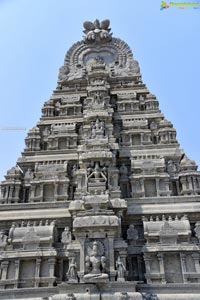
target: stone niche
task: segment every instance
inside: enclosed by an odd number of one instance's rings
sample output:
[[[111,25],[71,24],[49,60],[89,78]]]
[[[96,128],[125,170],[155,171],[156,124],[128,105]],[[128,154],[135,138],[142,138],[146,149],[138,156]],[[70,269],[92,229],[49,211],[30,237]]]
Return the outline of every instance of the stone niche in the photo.
[[[144,258],[146,270],[145,276],[148,283],[182,283],[199,282],[200,275],[199,274],[199,260],[198,247],[191,242],[191,233],[190,224],[186,215],[180,218],[176,217],[174,219],[170,217],[166,218],[163,214],[162,218],[156,217],[154,220],[151,216],[149,220],[145,218],[143,220],[144,232],[144,236],[146,240],[146,243],[143,247]]]
[[[31,225],[29,221],[26,225],[23,221],[20,226],[14,222],[9,231],[7,243],[1,253],[1,271],[0,289],[17,288],[44,287],[52,286],[55,280],[54,274],[55,270],[56,252],[53,246],[57,239],[57,232],[55,226],[55,222],[48,223],[47,220],[44,224],[42,221],[38,224],[35,222]]]
[[[130,176],[131,185],[132,189],[132,197],[149,197],[170,196],[171,194],[169,187],[169,176],[167,172],[165,172],[165,160],[159,156],[153,155],[143,156],[136,156],[132,158],[131,165],[131,169],[132,173]]]
[[[69,179],[67,172],[68,161],[44,161],[46,162],[39,163],[35,165],[34,177],[31,181],[31,187],[30,196],[27,202],[51,202],[56,201],[67,200],[68,198]]]

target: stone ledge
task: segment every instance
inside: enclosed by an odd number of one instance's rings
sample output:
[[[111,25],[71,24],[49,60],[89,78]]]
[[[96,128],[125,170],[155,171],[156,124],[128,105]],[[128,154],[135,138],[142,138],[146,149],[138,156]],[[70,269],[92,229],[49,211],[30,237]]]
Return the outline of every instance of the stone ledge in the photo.
[[[25,210],[23,209],[16,211],[17,210],[9,211],[4,211],[0,212],[0,217],[1,221],[11,221],[24,220],[43,219],[45,216],[45,219],[55,219],[68,218],[71,216],[67,208],[60,208],[56,209],[56,208],[49,209],[45,208],[47,209],[33,209],[35,210],[29,209]]]

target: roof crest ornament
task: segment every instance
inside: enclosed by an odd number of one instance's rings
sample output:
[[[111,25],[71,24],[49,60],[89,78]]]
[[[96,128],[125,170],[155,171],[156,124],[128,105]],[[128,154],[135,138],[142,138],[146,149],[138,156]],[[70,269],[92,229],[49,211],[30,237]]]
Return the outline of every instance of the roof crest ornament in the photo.
[[[112,33],[110,33],[110,29],[111,31],[110,27],[109,29],[110,21],[107,19],[100,22],[97,18],[93,23],[89,21],[85,21],[83,24],[83,25],[85,29],[83,32],[85,33],[84,40],[84,42],[89,44],[92,43],[104,43],[112,40]]]

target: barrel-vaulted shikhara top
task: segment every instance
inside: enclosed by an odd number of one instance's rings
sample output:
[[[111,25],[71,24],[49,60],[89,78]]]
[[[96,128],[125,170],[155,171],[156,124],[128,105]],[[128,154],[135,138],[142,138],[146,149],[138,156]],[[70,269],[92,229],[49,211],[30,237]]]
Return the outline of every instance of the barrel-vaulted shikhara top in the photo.
[[[41,120],[29,131],[25,141],[25,148],[15,167],[9,170],[1,184],[0,213],[0,259],[1,263],[0,284],[0,299],[69,300],[195,300],[200,299],[200,266],[199,262],[200,246],[200,176],[195,162],[189,159],[179,147],[176,137],[176,131],[159,109],[156,97],[150,93],[142,80],[139,66],[127,44],[122,40],[112,37],[109,20],[84,23],[84,39],[74,44],[66,54],[63,66],[59,69],[58,84],[51,98],[43,104]]]

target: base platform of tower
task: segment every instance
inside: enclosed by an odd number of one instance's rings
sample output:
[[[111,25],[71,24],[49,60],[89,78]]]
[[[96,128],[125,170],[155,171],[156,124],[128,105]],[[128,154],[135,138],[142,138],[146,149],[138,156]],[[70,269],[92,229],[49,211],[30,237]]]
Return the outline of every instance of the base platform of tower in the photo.
[[[159,109],[158,99],[150,93],[143,82],[138,63],[134,58],[130,47],[121,39],[112,37],[109,20],[97,21],[84,23],[84,39],[71,47],[65,56],[64,65],[60,68],[57,86],[49,100],[43,104],[41,120],[29,131],[25,141],[25,148],[15,167],[10,169],[1,184],[0,209],[0,299],[40,300],[200,300],[200,174],[194,161],[188,158],[179,146],[172,123],[166,119]]]

